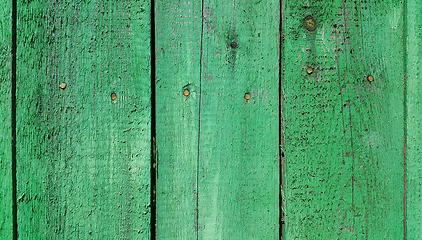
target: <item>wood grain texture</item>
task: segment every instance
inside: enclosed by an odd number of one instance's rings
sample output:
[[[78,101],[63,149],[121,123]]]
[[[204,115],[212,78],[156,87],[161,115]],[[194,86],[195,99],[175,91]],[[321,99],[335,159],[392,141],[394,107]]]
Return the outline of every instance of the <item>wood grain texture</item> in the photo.
[[[156,212],[156,239],[195,239],[197,234],[197,189],[198,135],[199,129],[200,67],[202,7],[201,1],[173,1],[157,0],[155,5],[156,63],[156,142],[157,149]],[[184,90],[189,90],[189,97],[184,96]]]
[[[240,239],[244,238],[269,239],[279,239],[279,197],[278,128],[279,108],[278,75],[279,55],[278,44],[279,4],[272,1],[197,1],[170,3],[166,1],[157,1],[156,7],[157,99],[157,239]],[[244,100],[245,93],[250,93],[251,100]],[[182,95],[185,89],[189,90],[189,96]]]
[[[17,164],[18,232],[20,239],[148,239],[150,235],[150,162],[151,157],[150,124],[150,1],[36,1],[18,1],[17,72]],[[68,84],[64,90],[58,86],[62,83]],[[111,100],[111,93],[117,94],[117,99]]]
[[[279,147],[279,43],[279,2],[267,0],[261,1],[222,1],[205,1],[203,8],[203,29],[200,94],[200,125],[198,193],[199,198],[198,239],[279,239],[279,165],[278,161]],[[246,93],[250,94],[250,100],[245,99]]]
[[[404,59],[403,4],[398,1],[284,1],[283,27],[285,36],[283,58],[283,81],[284,101],[283,108],[286,164],[285,169],[286,219],[285,239],[404,239],[404,198]],[[316,30],[310,33],[304,26],[303,21],[309,14],[316,20]],[[373,83],[366,80],[370,74],[374,77]],[[306,73],[308,68],[314,71],[310,74]]]
[[[12,87],[12,24],[12,3],[9,1],[2,1],[0,4],[0,85],[0,97],[1,95],[0,107],[0,187],[0,239],[11,239],[13,235],[13,220],[12,207],[13,203],[12,170]]]
[[[422,203],[421,199],[422,185],[422,143],[421,139],[422,133],[422,124],[421,120],[422,112],[422,96],[421,73],[420,75],[422,59],[422,38],[420,31],[422,24],[422,2],[415,0],[408,0],[406,8],[406,51],[406,100],[406,149],[407,191],[406,195],[407,199],[407,217],[406,225],[407,229],[406,233],[407,239],[422,239]]]

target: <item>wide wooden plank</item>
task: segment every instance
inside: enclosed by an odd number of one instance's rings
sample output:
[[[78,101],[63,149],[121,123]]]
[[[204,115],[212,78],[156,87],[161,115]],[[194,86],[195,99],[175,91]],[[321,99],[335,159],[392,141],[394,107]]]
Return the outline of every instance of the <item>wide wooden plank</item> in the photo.
[[[276,240],[279,236],[279,165],[278,161],[279,73],[278,31],[279,27],[279,4],[271,1],[250,2],[202,1],[178,2],[156,1],[156,41],[157,141],[157,239],[239,239],[252,237]],[[244,98],[247,92],[250,97],[249,101]]]
[[[198,198],[198,239],[279,239],[279,178],[280,174],[278,157],[279,153],[279,36],[280,9],[278,1],[265,0],[261,1],[205,1],[203,8],[203,37],[200,86],[200,112]]]
[[[398,1],[340,1],[297,1],[284,1],[283,27],[285,38],[283,45],[283,74],[282,81],[284,96],[283,112],[284,116],[285,155],[286,159],[285,170],[286,218],[285,239],[403,239],[404,233],[404,120],[404,53],[403,4]]]
[[[407,198],[406,203],[407,207],[406,212],[407,218],[405,223],[407,231],[406,232],[407,239],[422,239],[422,203],[421,199],[422,183],[422,142],[421,138],[422,134],[422,124],[421,120],[422,112],[422,101],[421,68],[422,58],[421,54],[422,50],[422,38],[420,31],[422,24],[422,2],[415,0],[408,0],[406,8],[406,58],[406,97],[405,101],[406,111],[406,169],[407,191],[406,196]]]
[[[198,226],[197,217],[197,188],[198,148],[200,83],[200,66],[202,10],[202,1],[173,1],[157,0],[155,7],[156,65],[156,137],[157,145],[156,219],[157,223],[156,232],[157,239],[191,239],[196,238]]]
[[[0,83],[0,94],[2,97],[0,104],[0,180],[0,239],[12,239],[13,233],[13,204],[12,159],[12,1],[2,1],[0,4]]]
[[[150,108],[150,2],[142,0],[128,1],[36,1],[18,1],[17,72],[17,177],[18,231],[19,239],[148,239],[150,235],[150,161],[151,157]]]

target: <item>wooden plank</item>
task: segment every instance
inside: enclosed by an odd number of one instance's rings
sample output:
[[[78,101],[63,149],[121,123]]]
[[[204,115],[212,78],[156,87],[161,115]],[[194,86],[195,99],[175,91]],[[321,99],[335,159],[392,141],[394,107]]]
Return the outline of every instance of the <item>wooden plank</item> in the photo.
[[[11,239],[13,235],[13,198],[12,165],[12,82],[12,20],[12,5],[11,1],[2,1],[0,4],[0,85],[0,94],[2,97],[0,104],[0,180],[0,239]]]
[[[18,1],[17,80],[17,172],[18,230],[19,238],[26,239],[148,239],[150,235],[150,162],[151,157],[150,124],[150,1],[31,1]],[[62,83],[68,84],[64,89]]]
[[[192,239],[197,233],[197,175],[199,116],[199,94],[200,66],[202,7],[201,1],[173,1],[157,0],[155,5],[156,65],[156,142],[157,146],[156,219],[157,223],[156,232],[157,239]],[[184,95],[185,90],[189,90],[189,96]]]
[[[408,0],[406,8],[406,54],[406,97],[405,101],[406,113],[405,117],[406,119],[406,177],[407,183],[406,201],[407,209],[406,213],[407,217],[406,222],[406,235],[407,239],[422,239],[422,218],[421,220],[422,208],[421,194],[422,188],[422,175],[421,171],[422,167],[422,142],[420,136],[422,136],[422,124],[421,122],[422,110],[421,106],[422,102],[422,95],[421,76],[420,74],[422,59],[421,53],[422,49],[422,39],[420,33],[422,17],[421,18],[422,4],[420,1],[412,0]]]
[[[200,93],[200,122],[198,200],[199,211],[198,228],[199,239],[279,239],[279,151],[279,30],[280,14],[279,1],[264,0],[260,1],[206,1],[203,7],[203,30]],[[247,93],[250,99],[244,99]]]
[[[224,1],[210,2],[197,1],[171,3],[159,0],[156,5],[157,103],[157,239],[197,239],[237,239],[254,237],[258,238],[275,239],[279,237],[279,205],[278,122],[279,100],[278,89],[279,57],[278,44],[279,4],[271,1],[249,2],[228,2]],[[245,93],[250,93],[251,100],[245,100]],[[183,90],[189,90],[189,95],[184,97]]]
[[[403,4],[396,1],[322,1],[298,1],[284,1],[283,27],[285,36],[283,56],[283,84],[284,99],[283,110],[284,118],[285,154],[286,158],[285,169],[286,218],[285,239],[402,239],[404,235],[403,219],[404,213],[403,197],[404,191],[404,108],[404,79]]]

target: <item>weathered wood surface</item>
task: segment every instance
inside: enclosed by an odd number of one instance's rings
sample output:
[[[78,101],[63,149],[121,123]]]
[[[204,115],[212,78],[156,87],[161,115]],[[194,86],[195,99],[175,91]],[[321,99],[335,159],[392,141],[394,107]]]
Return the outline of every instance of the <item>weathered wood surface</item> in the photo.
[[[19,1],[17,8],[17,35],[16,96],[14,100],[12,70],[12,1],[2,1],[0,15],[0,121],[0,239],[60,239],[151,239],[152,233],[150,194],[151,132],[157,131],[156,188],[157,195],[156,228],[157,239],[277,239],[283,234],[285,239],[422,239],[421,110],[420,57],[422,4],[416,0],[298,1],[172,1],[156,0],[154,7],[147,1],[61,1]],[[151,84],[150,33],[155,23],[156,85],[156,127],[151,125]],[[279,177],[284,183],[284,230],[280,231]],[[279,135],[284,155],[284,177],[279,172]],[[315,29],[306,29],[303,20],[310,15],[316,20]],[[14,198],[17,198],[17,223],[13,223]],[[16,156],[17,180],[13,181],[13,162]],[[151,7],[155,8],[155,19],[150,19]],[[279,123],[281,107],[283,119],[280,134]],[[17,134],[15,147],[12,140],[13,131]],[[283,92],[279,92],[279,71]],[[16,99],[16,115],[11,105]],[[17,194],[12,191],[15,183]]]
[[[12,11],[12,3],[8,1],[0,1],[0,28],[0,94],[1,98],[0,103],[0,182],[0,239],[10,239],[13,234],[13,193],[12,170],[12,87]]]
[[[150,1],[37,1],[18,1],[17,42],[17,174],[18,235],[20,239],[148,239],[150,234],[150,157],[151,153],[150,128]],[[64,90],[59,87],[62,82],[68,84]],[[114,101],[111,97],[112,92],[118,96]]]
[[[406,153],[406,178],[407,182],[406,205],[407,214],[406,225],[406,233],[407,239],[422,239],[422,202],[421,198],[422,192],[422,109],[422,86],[421,82],[422,56],[422,37],[421,33],[422,23],[422,3],[417,0],[406,0],[406,27],[405,31],[406,41],[406,74],[405,78],[406,82],[405,116],[406,120]]]
[[[187,239],[196,238],[197,186],[198,132],[199,104],[200,49],[201,27],[201,17],[202,7],[200,1],[187,2],[173,1],[156,1],[155,7],[156,67],[156,120],[157,172],[156,195],[157,211],[156,215],[157,221],[156,233],[158,239],[174,238]],[[183,93],[186,88],[190,93],[188,98],[184,97]]]
[[[279,51],[278,47],[279,27],[279,3],[272,1],[244,2],[240,1],[202,1],[180,2],[156,1],[157,105],[157,239],[279,239],[279,165],[278,160],[279,78]],[[250,100],[245,99],[245,93],[250,94]],[[190,95],[184,96],[184,90],[188,90]]]
[[[286,218],[285,239],[404,239],[405,201],[404,196],[405,186],[404,105],[405,85],[404,5],[399,1],[320,1],[284,1],[283,27],[285,38],[283,56],[283,84],[284,100],[283,104],[285,149],[285,172]],[[309,14],[316,20],[316,28],[312,33],[304,28],[303,20]],[[371,74],[373,82],[366,80]],[[312,74],[307,73],[308,68],[312,68]]]

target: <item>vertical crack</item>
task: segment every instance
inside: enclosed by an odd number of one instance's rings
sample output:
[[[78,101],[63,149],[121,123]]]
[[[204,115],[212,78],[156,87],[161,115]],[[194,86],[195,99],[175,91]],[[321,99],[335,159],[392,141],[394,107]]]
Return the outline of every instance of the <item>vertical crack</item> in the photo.
[[[196,229],[197,239],[199,239],[199,174],[200,152],[200,144],[201,122],[201,115],[202,93],[202,77],[203,55],[203,45],[204,27],[205,15],[204,17],[205,11],[205,0],[202,0],[202,10],[201,17],[202,15],[201,28],[200,49],[200,60],[199,87],[199,92],[198,113],[198,144],[197,165],[196,178],[197,176],[196,183]]]
[[[403,115],[404,120],[403,125],[403,179],[403,187],[404,191],[403,196],[403,239],[406,240],[407,238],[407,121],[408,117],[407,104],[407,97],[406,74],[408,65],[407,62],[408,51],[407,46],[407,26],[408,28],[407,19],[407,0],[404,0],[403,3],[403,51],[404,54],[403,59],[403,68],[404,72],[403,77]]]
[[[279,217],[279,239],[284,239],[285,213],[284,208],[285,210],[284,197],[284,188],[285,190],[284,181],[284,145],[283,122],[283,101],[284,95],[283,97],[282,73],[283,75],[282,69],[283,59],[282,57],[284,40],[283,25],[283,1],[281,0],[279,4],[279,9],[280,7],[279,14],[280,19],[279,26],[279,169],[279,192],[279,212],[280,210]]]
[[[151,68],[151,105],[151,167],[150,171],[151,187],[150,198],[151,217],[150,222],[151,240],[156,240],[156,66],[155,43],[155,0],[151,0],[151,9],[150,24],[151,30],[150,35],[151,63],[150,62]]]
[[[12,176],[12,197],[13,201],[12,205],[13,225],[13,240],[18,240],[17,219],[17,172],[16,165],[17,167],[16,148],[16,88],[16,68],[17,36],[16,37],[17,31],[17,1],[13,0],[12,3],[12,47],[11,51],[12,57],[12,75],[11,82],[12,80],[11,87],[11,111],[12,143]]]

